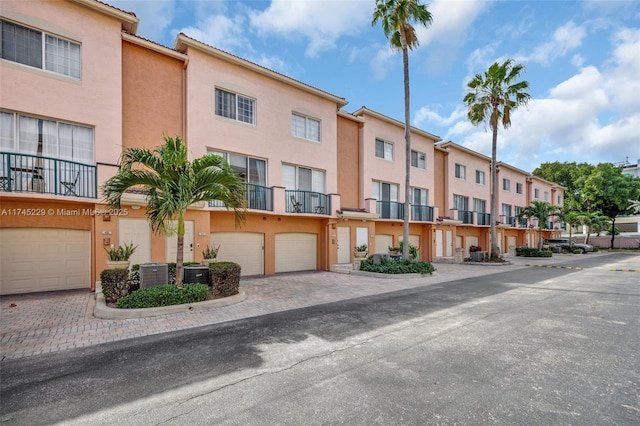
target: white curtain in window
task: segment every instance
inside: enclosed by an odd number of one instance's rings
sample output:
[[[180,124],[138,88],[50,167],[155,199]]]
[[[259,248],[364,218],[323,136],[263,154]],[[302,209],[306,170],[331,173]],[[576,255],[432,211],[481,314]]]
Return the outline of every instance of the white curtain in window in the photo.
[[[82,163],[94,163],[94,131],[92,128],[81,126],[74,126],[73,139],[74,147],[74,151],[73,155],[74,161]]]
[[[292,114],[292,130],[293,136],[301,138],[306,138],[306,122],[305,117],[297,114]]]
[[[282,165],[282,186],[284,186],[286,190],[296,190],[296,170],[294,166],[288,165]]]
[[[390,184],[390,199],[389,201],[397,202],[398,200],[398,185],[392,184]]]
[[[58,127],[58,154],[59,158],[70,161],[74,160],[73,159],[73,126],[69,124],[60,123]]]
[[[384,158],[387,160],[393,160],[393,144],[387,143],[385,143],[384,146]]]
[[[251,158],[249,160],[249,166],[250,170],[249,177],[249,182],[263,186],[266,186],[266,163],[264,160],[260,160]]]
[[[325,193],[325,172],[317,170],[313,170],[312,173],[312,191],[318,192],[321,193]]]
[[[298,167],[298,185],[297,189],[304,191],[312,191],[312,173],[311,169],[304,168]]]
[[[55,157],[58,155],[58,147],[57,122],[45,120],[42,120],[42,156]]]
[[[372,181],[372,193],[371,197],[377,200],[380,200],[380,182],[376,181]]]
[[[0,151],[15,152],[14,122],[15,115],[11,113],[0,112]]]
[[[19,132],[18,151],[21,153],[33,155],[37,154],[39,136],[38,119],[24,116],[19,116]]]
[[[307,138],[314,141],[320,141],[320,122],[317,120],[309,118],[307,118]]]

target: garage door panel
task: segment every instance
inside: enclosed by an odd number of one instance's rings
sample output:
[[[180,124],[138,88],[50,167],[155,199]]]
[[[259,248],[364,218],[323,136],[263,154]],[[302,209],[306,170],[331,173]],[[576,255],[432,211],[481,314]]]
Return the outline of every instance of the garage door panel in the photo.
[[[229,261],[237,263],[241,266],[241,276],[264,275],[264,236],[262,233],[244,232],[219,232],[211,234],[210,245],[213,247],[220,247],[218,254],[218,261]]]
[[[287,272],[313,270],[317,270],[317,235],[305,233],[283,233],[275,235],[275,272]]]
[[[0,230],[0,294],[11,294],[44,291],[90,288],[91,258],[91,231],[48,228],[7,228]]]

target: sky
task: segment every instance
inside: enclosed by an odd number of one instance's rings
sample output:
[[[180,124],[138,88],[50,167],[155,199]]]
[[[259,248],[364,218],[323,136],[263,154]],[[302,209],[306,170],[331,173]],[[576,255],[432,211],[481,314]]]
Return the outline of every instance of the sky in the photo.
[[[416,26],[420,45],[409,54],[411,94],[411,122],[413,126],[486,155],[491,156],[491,130],[485,125],[474,126],[469,122],[463,101],[468,83],[474,75],[484,73],[492,63],[512,59],[526,68],[520,79],[529,82],[530,102],[512,113],[512,125],[507,129],[500,127],[498,135],[498,160],[530,172],[544,162],[637,163],[640,159],[640,0],[565,1],[547,0],[530,1],[510,0],[422,0],[432,15],[432,24],[427,28]],[[351,113],[363,106],[404,122],[404,97],[401,53],[391,49],[380,26],[371,26],[375,0],[281,0],[259,1],[209,0],[106,0],[109,4],[135,13],[140,20],[137,34],[172,48],[177,34],[181,33],[343,98],[350,103],[342,109]]]

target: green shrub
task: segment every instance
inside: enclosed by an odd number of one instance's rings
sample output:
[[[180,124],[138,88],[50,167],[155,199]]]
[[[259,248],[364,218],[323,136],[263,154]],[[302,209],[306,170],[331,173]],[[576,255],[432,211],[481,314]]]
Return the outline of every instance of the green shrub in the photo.
[[[553,254],[552,251],[548,250],[543,250],[538,252],[537,257],[552,257]]]
[[[105,298],[106,302],[111,303],[116,302],[121,298],[125,296],[129,293],[130,286],[129,285],[129,273],[128,269],[123,268],[121,269],[107,269],[102,271],[100,275],[102,291]]]
[[[599,250],[599,248],[595,246],[593,248],[593,252],[598,252]]]
[[[117,248],[113,247],[108,248],[104,247],[104,249],[108,256],[109,261],[128,261],[133,254],[137,248],[137,246],[134,246],[132,242],[131,244],[126,244],[118,246]]]
[[[430,262],[420,261],[409,259],[399,259],[381,258],[379,264],[374,263],[373,258],[370,257],[362,261],[360,265],[360,270],[363,271],[390,274],[406,274],[411,273],[426,274],[430,274],[436,270]]]
[[[521,247],[517,247],[516,250],[516,256],[533,257],[537,257],[539,252],[537,248],[533,247],[530,247],[525,246]]]
[[[140,289],[117,301],[117,308],[128,309],[168,306],[199,302],[203,301],[207,299],[209,289],[207,285],[203,284],[184,284],[180,285],[164,285],[153,287]]]
[[[212,294],[216,297],[220,296],[225,297],[234,295],[239,293],[239,289],[241,268],[239,264],[232,262],[216,262],[209,265],[209,278],[212,289]]]

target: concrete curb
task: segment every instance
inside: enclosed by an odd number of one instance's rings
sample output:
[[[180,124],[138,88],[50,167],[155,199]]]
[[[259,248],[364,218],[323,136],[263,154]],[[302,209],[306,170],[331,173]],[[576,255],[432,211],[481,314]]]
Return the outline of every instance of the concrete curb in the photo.
[[[97,294],[95,306],[93,312],[94,317],[102,319],[107,319],[120,320],[138,318],[144,318],[184,312],[189,312],[227,306],[239,303],[247,299],[247,294],[241,290],[239,294],[219,299],[209,300],[201,302],[153,308],[127,309],[121,309],[108,307],[103,294]]]
[[[424,275],[416,273],[406,274],[386,274],[373,272],[363,271],[357,271],[349,271],[349,274],[368,277],[384,279],[409,279],[429,277],[436,274],[435,270],[432,274],[426,274]]]

